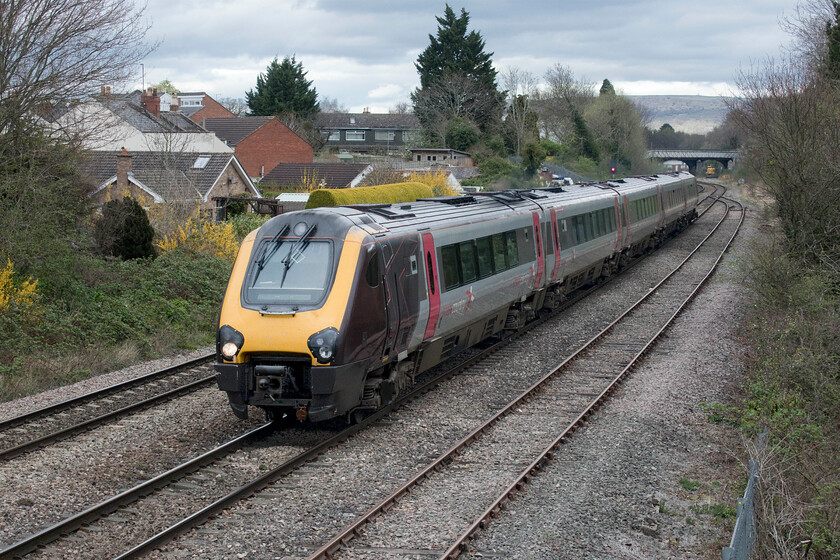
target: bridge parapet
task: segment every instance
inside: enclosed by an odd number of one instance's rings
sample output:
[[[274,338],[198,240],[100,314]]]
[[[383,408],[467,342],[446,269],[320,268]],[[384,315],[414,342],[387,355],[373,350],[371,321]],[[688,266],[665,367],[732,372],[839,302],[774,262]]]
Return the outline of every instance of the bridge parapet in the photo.
[[[735,150],[678,150],[657,149],[653,150],[648,150],[648,158],[662,161],[673,160],[680,160],[686,163],[689,167],[690,171],[695,172],[698,166],[701,162],[710,160],[719,162],[727,168],[730,168],[732,163],[738,160],[740,156],[739,152]]]

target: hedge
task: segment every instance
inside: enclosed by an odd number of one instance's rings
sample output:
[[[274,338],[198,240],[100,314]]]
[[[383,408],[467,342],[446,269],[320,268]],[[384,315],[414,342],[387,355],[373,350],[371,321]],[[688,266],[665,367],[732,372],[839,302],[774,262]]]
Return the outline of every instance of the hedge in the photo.
[[[426,198],[434,196],[431,187],[417,182],[400,183],[363,187],[339,189],[320,189],[312,192],[306,205],[306,209],[321,207],[373,203],[390,203],[411,202],[421,198]]]

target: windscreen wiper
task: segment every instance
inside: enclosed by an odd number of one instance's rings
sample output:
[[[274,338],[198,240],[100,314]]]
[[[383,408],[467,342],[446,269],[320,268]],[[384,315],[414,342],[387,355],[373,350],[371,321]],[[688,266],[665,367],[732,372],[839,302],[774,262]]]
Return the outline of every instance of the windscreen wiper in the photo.
[[[281,279],[280,287],[282,287],[287,273],[291,267],[293,262],[297,262],[294,259],[305,250],[309,243],[308,238],[316,231],[316,224],[312,224],[300,238],[291,246],[285,258],[281,261],[284,267]]]
[[[256,262],[257,270],[255,271],[252,283],[252,287],[255,286],[260,273],[264,267],[266,262],[276,253],[283,241],[280,239],[289,231],[289,225],[287,224],[276,233],[268,243],[264,244],[259,258]],[[269,245],[271,246],[269,250]]]

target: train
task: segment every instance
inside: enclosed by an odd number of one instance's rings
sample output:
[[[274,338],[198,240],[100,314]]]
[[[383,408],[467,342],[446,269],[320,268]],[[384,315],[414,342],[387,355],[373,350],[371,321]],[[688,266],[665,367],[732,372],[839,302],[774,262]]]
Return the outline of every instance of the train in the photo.
[[[697,216],[698,190],[694,177],[685,171],[531,190],[488,191],[466,195],[429,198],[401,204],[368,204],[294,211],[274,217],[243,239],[224,295],[217,334],[215,370],[219,389],[226,392],[233,414],[246,420],[249,405],[263,409],[269,419],[317,423],[332,419],[353,421],[393,401],[413,383],[415,376],[486,339],[520,328],[544,309],[556,308],[572,291],[612,275],[636,257],[657,247],[665,238],[687,227]]]

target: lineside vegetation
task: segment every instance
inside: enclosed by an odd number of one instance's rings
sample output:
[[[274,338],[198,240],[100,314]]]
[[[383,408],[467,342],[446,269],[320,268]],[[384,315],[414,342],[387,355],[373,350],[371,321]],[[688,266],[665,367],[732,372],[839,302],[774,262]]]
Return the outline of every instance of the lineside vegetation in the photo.
[[[751,455],[760,460],[757,547],[751,559],[815,558],[840,559],[840,153],[836,150],[840,139],[840,4],[830,1],[810,0],[799,7],[795,17],[785,23],[796,39],[787,56],[777,61],[770,60],[741,75],[738,86],[744,94],[732,107],[732,118],[748,136],[748,162],[759,180],[759,193],[772,201],[762,237],[744,265],[745,283],[751,294],[752,308],[742,332],[751,350],[746,359],[751,373],[742,402],[729,411],[729,418],[751,439],[767,428],[766,446],[751,445]]]

